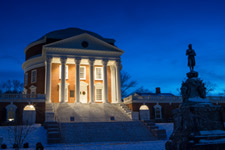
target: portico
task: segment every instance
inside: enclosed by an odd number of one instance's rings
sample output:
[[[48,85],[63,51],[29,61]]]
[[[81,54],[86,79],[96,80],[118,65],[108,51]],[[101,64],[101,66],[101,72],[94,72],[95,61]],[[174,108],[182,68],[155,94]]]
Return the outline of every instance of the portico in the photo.
[[[103,58],[101,59],[94,57],[87,58],[77,57],[73,58],[69,56],[58,57],[53,55],[47,55],[46,58],[46,100],[49,102],[54,102],[85,103],[121,103],[121,94],[118,89],[120,89],[120,67],[121,65],[120,60],[116,60]]]

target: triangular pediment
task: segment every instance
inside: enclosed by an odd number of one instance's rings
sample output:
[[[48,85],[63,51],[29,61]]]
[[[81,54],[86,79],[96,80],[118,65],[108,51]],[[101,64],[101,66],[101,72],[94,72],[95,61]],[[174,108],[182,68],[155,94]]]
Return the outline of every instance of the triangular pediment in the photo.
[[[108,43],[93,36],[86,33],[85,33],[72,37],[62,40],[52,43],[46,45],[43,47],[50,48],[54,48],[71,49],[76,49],[83,50],[81,49],[88,50],[107,51],[110,51],[123,53],[123,50],[120,49]]]

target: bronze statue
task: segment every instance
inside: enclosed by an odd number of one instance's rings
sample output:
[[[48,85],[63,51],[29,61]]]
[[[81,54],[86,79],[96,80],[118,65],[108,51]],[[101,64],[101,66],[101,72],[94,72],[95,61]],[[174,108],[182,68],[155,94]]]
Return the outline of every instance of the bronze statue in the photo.
[[[186,55],[188,55],[188,66],[190,67],[190,71],[193,71],[194,70],[195,62],[195,58],[196,54],[194,50],[192,48],[192,44],[190,44],[188,45],[189,49],[186,50]]]

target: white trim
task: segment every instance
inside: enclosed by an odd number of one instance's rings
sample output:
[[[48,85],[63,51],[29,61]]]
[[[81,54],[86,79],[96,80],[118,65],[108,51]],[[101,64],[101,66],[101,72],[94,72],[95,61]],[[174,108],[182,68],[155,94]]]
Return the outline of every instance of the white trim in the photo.
[[[103,80],[103,67],[95,67],[95,80]],[[100,68],[101,70],[101,79],[97,79],[97,68]]]
[[[8,116],[9,111],[11,111],[14,112],[14,117],[12,121],[15,121],[16,118],[16,109],[17,109],[17,106],[13,104],[10,104],[6,106],[7,114],[6,115],[7,122],[10,121],[9,119],[11,118],[8,118],[9,116]],[[10,109],[11,109],[11,110]],[[12,119],[12,118],[11,119]]]
[[[36,70],[32,70],[31,73],[31,83],[36,83],[37,81],[37,70],[35,69]]]
[[[22,69],[23,67],[24,72],[28,72],[27,71],[41,67],[44,67],[45,65],[45,58],[42,56],[38,56],[40,57],[37,57],[29,59],[22,64]]]
[[[36,91],[37,87],[33,85],[31,85],[29,89],[30,89],[30,94],[35,94],[33,95],[37,94]]]
[[[158,104],[154,105],[155,119],[162,119],[162,109],[161,111],[162,107],[157,103]],[[159,109],[160,113],[159,112],[160,117],[158,118],[156,113],[156,109]]]
[[[104,95],[103,91],[103,84],[99,83],[96,83],[95,86],[95,102],[103,102]],[[102,91],[102,100],[97,100],[97,96],[96,98],[97,95],[96,92],[97,94],[96,90],[99,89],[101,89]]]
[[[111,48],[112,49],[117,50],[114,52],[124,53],[124,51],[118,48],[117,47],[110,44],[106,42],[91,35],[87,33],[82,33],[82,34],[67,38],[62,40],[47,44],[43,46],[44,50],[46,48],[52,47],[50,46],[55,47],[56,47],[61,44],[66,42],[76,40],[80,38],[83,38],[88,39],[88,38],[93,40],[97,43],[98,42],[103,45],[109,48],[106,49],[106,51]],[[105,50],[100,50],[103,51]]]
[[[83,59],[83,56],[87,56],[85,58],[91,57],[95,57],[101,59],[107,57],[118,57],[122,55],[124,53],[120,52],[109,51],[95,50],[78,49],[64,48],[47,47],[45,48],[44,49],[44,53],[46,53],[46,55],[55,55],[53,56],[58,57],[62,55],[68,56],[71,55],[71,59],[75,54],[75,57],[78,56],[80,57],[81,55]]]
[[[86,66],[80,66],[80,72],[78,73],[81,73],[81,68],[84,68],[84,78],[81,77],[81,74],[80,76],[80,80],[86,80]]]

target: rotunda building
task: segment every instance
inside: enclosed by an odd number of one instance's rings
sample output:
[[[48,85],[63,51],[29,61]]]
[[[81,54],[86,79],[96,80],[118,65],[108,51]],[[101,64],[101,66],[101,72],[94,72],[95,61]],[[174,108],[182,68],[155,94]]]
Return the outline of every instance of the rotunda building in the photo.
[[[105,38],[95,33],[77,28],[68,28],[66,29],[53,31],[48,33],[36,41],[33,42],[25,48],[25,57],[26,59],[22,66],[24,71],[24,94],[29,94],[33,95],[42,94],[46,94],[46,102],[53,103],[60,103],[58,102],[67,103],[120,103],[121,101],[120,79],[121,59],[120,57],[123,53],[123,51],[114,45],[115,41],[116,40]]]

